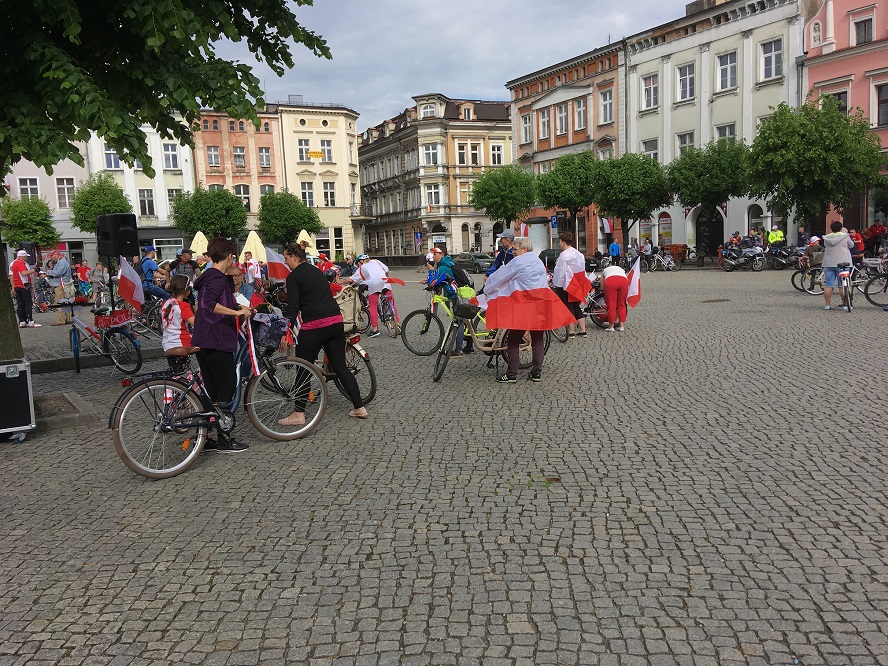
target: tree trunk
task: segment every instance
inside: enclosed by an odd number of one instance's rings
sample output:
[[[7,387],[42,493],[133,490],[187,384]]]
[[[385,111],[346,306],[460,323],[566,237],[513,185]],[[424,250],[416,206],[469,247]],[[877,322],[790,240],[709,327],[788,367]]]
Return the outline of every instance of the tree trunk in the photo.
[[[8,296],[11,292],[11,287],[6,269],[8,255],[2,257],[4,270],[0,270],[0,361],[20,361],[24,356],[15,308],[15,301]],[[9,156],[0,153],[0,181],[5,173],[5,168]],[[7,194],[0,184],[0,199]]]

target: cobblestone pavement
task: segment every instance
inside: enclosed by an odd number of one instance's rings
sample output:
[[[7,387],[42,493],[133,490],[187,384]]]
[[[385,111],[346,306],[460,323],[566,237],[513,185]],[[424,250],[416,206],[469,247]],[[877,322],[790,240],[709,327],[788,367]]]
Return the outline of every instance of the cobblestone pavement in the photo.
[[[888,591],[884,372],[887,314],[864,303],[851,314],[821,310],[823,300],[792,291],[786,273],[733,274],[699,272],[643,276],[643,299],[623,335],[591,330],[587,338],[552,344],[540,384],[497,385],[479,357],[454,359],[440,384],[430,381],[433,360],[409,355],[397,339],[367,340],[381,385],[368,421],[347,418],[348,404],[336,392],[321,427],[303,441],[284,444],[263,440],[243,423],[236,432],[253,447],[239,456],[205,455],[186,475],[154,483],[130,473],[114,454],[109,431],[99,427],[47,433],[18,446],[0,443],[0,664],[672,664],[888,664]],[[118,389],[107,368],[35,377],[37,391],[78,390],[104,413]],[[402,313],[422,303],[422,291],[413,284],[398,290]]]

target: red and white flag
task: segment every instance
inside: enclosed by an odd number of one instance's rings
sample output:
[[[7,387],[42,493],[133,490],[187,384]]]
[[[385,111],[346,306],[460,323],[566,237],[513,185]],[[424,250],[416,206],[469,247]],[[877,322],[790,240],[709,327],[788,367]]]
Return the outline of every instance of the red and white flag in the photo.
[[[521,223],[520,226],[520,236],[525,237],[529,236],[529,228],[527,224],[525,223]]]
[[[266,246],[266,264],[268,271],[269,278],[273,278],[285,280],[291,271],[285,262],[283,255],[278,253]]]
[[[539,258],[531,253],[526,253],[512,259],[509,263],[494,272],[485,284],[485,293],[488,297],[487,308],[487,324],[489,328],[521,330],[551,330],[577,322],[560,299],[548,285],[547,271]]]
[[[142,312],[142,306],[145,301],[144,293],[142,285],[142,280],[135,270],[130,264],[125,257],[119,255],[119,261],[120,271],[118,279],[118,293],[126,302],[138,312]]]
[[[640,275],[641,271],[640,267],[641,257],[639,257],[634,264],[628,275],[629,285],[627,295],[627,304],[634,309],[637,306],[641,299]]]
[[[581,303],[585,301],[586,296],[592,288],[591,282],[585,272],[585,258],[576,248],[570,247],[562,252],[556,265],[552,284],[567,291],[569,297],[569,301]]]
[[[608,234],[613,233],[613,224],[609,218],[601,218],[602,223],[603,227],[604,233]]]

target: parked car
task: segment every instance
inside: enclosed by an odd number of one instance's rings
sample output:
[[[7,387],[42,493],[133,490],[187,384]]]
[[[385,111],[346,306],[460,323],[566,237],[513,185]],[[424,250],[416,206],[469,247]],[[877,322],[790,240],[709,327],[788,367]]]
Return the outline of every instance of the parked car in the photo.
[[[481,273],[486,271],[493,263],[494,259],[485,253],[461,253],[454,258],[454,264],[468,272]]]
[[[539,255],[540,260],[544,263],[548,271],[553,272],[557,259],[561,252],[560,247],[555,249],[546,249],[541,251]]]

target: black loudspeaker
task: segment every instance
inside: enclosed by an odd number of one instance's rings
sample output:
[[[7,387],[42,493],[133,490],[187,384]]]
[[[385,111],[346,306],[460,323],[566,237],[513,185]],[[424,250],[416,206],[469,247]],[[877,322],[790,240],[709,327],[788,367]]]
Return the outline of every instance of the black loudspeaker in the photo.
[[[115,258],[121,255],[129,259],[129,258],[140,254],[136,217],[132,214],[105,214],[97,217],[98,254],[102,257],[108,257]]]
[[[25,242],[19,244],[19,250],[25,250],[29,254],[28,263],[31,266],[35,266],[37,262],[37,247],[35,243],[31,242]]]

